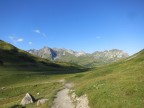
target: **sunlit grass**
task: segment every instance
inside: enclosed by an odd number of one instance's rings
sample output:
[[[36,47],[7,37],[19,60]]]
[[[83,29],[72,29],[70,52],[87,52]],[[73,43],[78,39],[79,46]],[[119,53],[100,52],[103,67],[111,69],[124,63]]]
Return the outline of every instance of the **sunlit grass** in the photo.
[[[61,65],[49,64],[48,66],[43,62],[35,66],[30,66],[22,64],[21,66],[14,66],[8,67],[1,65],[0,68],[0,108],[6,108],[15,105],[19,104],[22,99],[27,92],[32,94],[36,99],[41,98],[46,98],[50,100],[40,108],[47,108],[51,106],[55,95],[57,91],[61,89],[63,85],[58,82],[62,79],[67,79],[65,80],[75,83],[73,88],[78,96],[85,94],[87,94],[89,101],[89,106],[92,108],[142,108],[144,105],[144,49],[142,51],[124,60],[119,61],[114,63],[99,67],[96,67],[83,73],[77,73],[80,72],[79,67],[70,67],[70,65],[57,63]],[[25,106],[28,108],[36,108],[36,103]],[[40,96],[35,94],[40,93]]]
[[[68,79],[71,79],[74,83],[75,81],[75,86],[74,88],[77,95],[80,96],[84,94],[86,94],[88,95],[89,103],[90,107],[93,108],[136,108],[142,108],[144,105],[144,67],[143,69],[144,63],[144,51],[142,51],[134,58],[129,60],[121,61],[105,66],[93,69],[93,70],[86,73],[82,73],[78,74]]]

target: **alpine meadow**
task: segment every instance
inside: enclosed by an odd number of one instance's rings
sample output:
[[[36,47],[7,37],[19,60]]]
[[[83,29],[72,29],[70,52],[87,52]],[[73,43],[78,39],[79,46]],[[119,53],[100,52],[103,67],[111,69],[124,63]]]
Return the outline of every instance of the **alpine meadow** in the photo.
[[[0,108],[143,108],[144,104],[144,0],[19,0],[0,0]]]

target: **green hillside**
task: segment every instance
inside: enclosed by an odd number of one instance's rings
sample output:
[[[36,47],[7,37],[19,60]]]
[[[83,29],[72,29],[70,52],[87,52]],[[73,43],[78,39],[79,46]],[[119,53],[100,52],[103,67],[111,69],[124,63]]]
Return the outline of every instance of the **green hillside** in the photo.
[[[22,70],[35,71],[47,71],[48,73],[52,73],[53,70],[53,73],[57,73],[63,72],[67,73],[68,71],[71,72],[77,72],[79,71],[81,67],[77,65],[73,64],[70,64],[62,62],[52,62],[48,60],[44,59],[43,59],[39,57],[34,56],[28,53],[27,52],[17,48],[14,46],[1,40],[0,41],[0,67],[3,68],[8,68],[6,69],[10,68],[15,69],[19,70],[17,69],[24,71]],[[59,72],[58,71],[59,69]]]
[[[59,90],[63,87],[61,80],[66,80],[66,82],[71,82],[75,84],[73,88],[78,97],[84,94],[87,94],[89,101],[89,106],[92,108],[142,108],[144,105],[144,50],[141,51],[134,55],[127,58],[123,60],[118,61],[114,63],[108,64],[104,66],[95,67],[90,70],[83,69],[79,66],[72,64],[63,63],[59,62],[51,62],[47,60],[36,57],[5,42],[0,41],[0,108],[17,108],[15,107],[11,107],[18,104],[19,105],[22,99],[27,92],[32,94],[36,99],[43,98],[49,99],[49,101],[40,108],[50,108],[52,104],[54,97]],[[26,105],[26,108],[36,108],[36,103],[32,104]],[[38,92],[41,95],[37,95]]]
[[[88,94],[89,104],[91,108],[142,108],[144,105],[144,57],[144,50],[143,50],[138,53],[124,60],[115,63],[100,67],[94,69],[86,73],[79,74],[75,74],[75,76],[71,77],[71,81],[75,82],[75,86],[74,89],[75,89],[78,96],[80,96],[84,94]]]
[[[32,94],[36,99],[42,98],[46,98],[50,100],[43,106],[40,108],[46,108],[51,106],[54,97],[58,90],[61,89],[62,85],[59,81],[63,79],[71,73],[81,72],[85,70],[80,67],[81,66],[66,63],[58,62],[51,62],[45,59],[40,58],[32,55],[24,51],[17,48],[10,44],[3,41],[0,41],[0,108],[16,108],[11,106],[13,106],[18,104],[19,105],[22,99],[27,92]],[[29,108],[35,108],[36,106],[35,104],[31,104],[25,107]],[[40,95],[35,95],[40,92]]]

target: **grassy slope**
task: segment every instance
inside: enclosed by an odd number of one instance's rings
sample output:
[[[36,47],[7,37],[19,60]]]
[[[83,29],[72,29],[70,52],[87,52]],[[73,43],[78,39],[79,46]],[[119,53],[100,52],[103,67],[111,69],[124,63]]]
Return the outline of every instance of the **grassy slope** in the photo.
[[[62,85],[59,81],[69,75],[67,74],[61,74],[64,73],[69,73],[78,72],[81,70],[79,66],[74,65],[65,63],[51,63],[50,61],[33,56],[30,54],[13,46],[12,45],[0,40],[0,108],[6,108],[12,106],[16,104],[20,104],[20,102],[24,96],[27,92],[31,93],[36,99],[41,98],[46,98],[50,100],[42,107],[44,108],[49,106],[50,107],[52,103],[54,96],[59,89],[61,89]],[[35,103],[27,106],[27,108],[34,108],[36,107]],[[40,93],[39,97],[35,94]]]
[[[50,108],[50,107],[52,104],[54,97],[57,92],[57,91],[61,89],[63,85],[59,81],[62,79],[66,79],[64,78],[68,76],[71,74],[46,74],[49,73],[49,70],[46,71],[41,73],[41,70],[36,72],[31,70],[32,71],[26,71],[21,69],[21,71],[14,69],[16,68],[12,69],[13,68],[8,69],[4,67],[0,67],[0,108],[5,108],[18,104],[20,104],[20,102],[25,95],[27,93],[31,93],[36,99],[43,98],[49,99],[49,101],[43,106],[40,107],[43,108]],[[26,108],[36,108],[36,103],[28,105],[27,104]],[[35,95],[38,93],[40,93],[40,95]],[[60,71],[58,70],[57,70],[58,72]],[[4,88],[4,89],[1,88],[5,87]],[[54,72],[56,71],[55,69]]]
[[[36,71],[34,72],[38,71],[47,72],[45,71],[49,72],[49,74],[57,73],[59,70],[59,73],[63,72],[64,73],[70,72],[70,73],[79,71],[80,67],[81,66],[75,65],[74,65],[62,62],[51,62],[45,59],[43,59],[39,57],[34,56],[30,54],[25,51],[19,49],[10,44],[0,40],[0,66],[5,68],[10,68],[21,71],[20,70],[24,71],[22,70],[31,71]],[[74,71],[71,71],[72,70]]]
[[[144,63],[144,50],[142,50],[142,51],[125,60],[121,61],[105,66],[96,68],[86,73],[79,73],[72,77],[67,79],[71,79],[74,83],[75,81],[75,85],[74,89],[76,90],[76,94],[79,96],[84,95],[82,94],[87,94],[90,103],[89,104],[91,108],[142,108],[144,105],[144,67],[143,69]]]

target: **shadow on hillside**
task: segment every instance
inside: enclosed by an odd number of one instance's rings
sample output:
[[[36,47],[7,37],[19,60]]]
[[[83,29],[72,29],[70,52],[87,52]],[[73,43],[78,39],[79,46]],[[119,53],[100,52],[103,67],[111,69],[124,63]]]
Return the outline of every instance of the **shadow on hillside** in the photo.
[[[48,75],[49,74],[67,74],[80,73],[85,72],[91,69],[87,68],[86,68],[71,66],[61,66],[56,64],[42,65],[28,64],[30,65],[26,64],[24,65],[4,65],[0,66],[1,69],[8,72],[22,73],[20,72],[24,73],[23,72],[29,73],[42,74]]]
[[[48,60],[33,56],[30,54],[24,51],[22,51],[16,48],[11,46],[11,48],[10,50],[6,49],[0,49],[0,68],[4,68],[2,69],[9,72],[14,72],[14,71],[18,73],[19,72],[31,72],[41,74],[65,74],[78,73],[88,71],[88,69],[84,69],[83,67],[77,65],[64,63],[53,63],[49,61]]]

